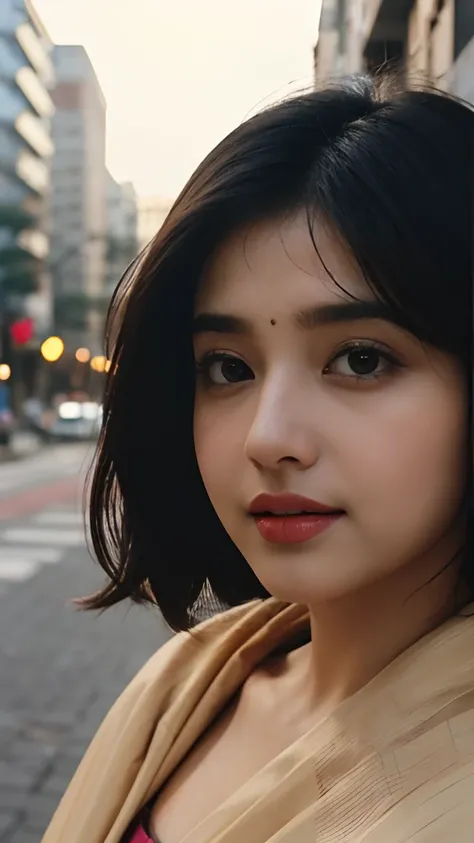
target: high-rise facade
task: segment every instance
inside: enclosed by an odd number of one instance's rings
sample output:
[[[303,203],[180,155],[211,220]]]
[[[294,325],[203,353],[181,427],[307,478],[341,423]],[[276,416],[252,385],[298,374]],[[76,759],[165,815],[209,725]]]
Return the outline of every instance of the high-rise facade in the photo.
[[[138,217],[137,196],[133,184],[129,182],[119,183],[107,172],[107,204],[108,226],[108,256],[107,289],[108,293],[112,294],[126,268],[138,254],[139,247],[138,238]]]
[[[76,45],[55,46],[53,53],[56,83],[53,95],[55,110],[52,135],[55,148],[52,169],[51,215],[53,229],[52,254],[54,290],[57,303],[66,302],[66,312],[78,306],[78,300],[88,300],[90,306],[80,305],[87,314],[86,325],[76,330],[77,342],[90,344],[93,350],[100,350],[102,322],[93,307],[104,295],[106,284],[107,230],[107,177],[105,163],[106,123],[106,102],[92,64],[84,48]]]
[[[356,72],[374,71],[384,66],[397,67],[404,73],[408,82],[426,81],[448,90],[474,103],[474,0],[323,0],[319,38],[315,50],[315,78],[317,84],[323,84],[327,79]]]
[[[138,233],[140,248],[145,248],[154,237],[161,227],[167,216],[173,203],[163,198],[151,196],[152,197],[139,197],[138,202]]]
[[[51,136],[51,123],[54,107],[49,91],[54,82],[54,72],[50,54],[52,46],[47,33],[29,0],[3,0],[0,4],[0,309],[2,316],[2,347],[10,346],[9,325],[16,317],[31,316],[35,333],[21,351],[26,360],[29,351],[34,352],[50,326],[51,314],[51,288],[49,272],[49,251],[48,193],[50,188],[50,164],[53,151]]]

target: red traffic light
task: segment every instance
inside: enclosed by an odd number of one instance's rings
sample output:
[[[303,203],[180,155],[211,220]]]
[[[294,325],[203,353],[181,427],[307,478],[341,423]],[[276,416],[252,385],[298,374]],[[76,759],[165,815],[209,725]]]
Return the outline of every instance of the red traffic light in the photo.
[[[33,336],[34,332],[34,324],[32,318],[24,318],[15,321],[10,327],[10,332],[12,340],[18,345],[23,345],[29,342]]]

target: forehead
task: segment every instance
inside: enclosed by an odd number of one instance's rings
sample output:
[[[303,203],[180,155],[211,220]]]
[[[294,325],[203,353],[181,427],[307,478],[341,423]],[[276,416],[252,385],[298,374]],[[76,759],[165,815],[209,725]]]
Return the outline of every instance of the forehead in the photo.
[[[216,250],[206,267],[199,286],[196,301],[196,311],[215,308],[237,311],[271,305],[285,307],[321,301],[338,301],[352,297],[373,298],[359,268],[347,247],[324,221],[315,221],[312,231],[316,247],[313,242],[305,214],[301,213],[290,218],[259,222],[235,233]]]

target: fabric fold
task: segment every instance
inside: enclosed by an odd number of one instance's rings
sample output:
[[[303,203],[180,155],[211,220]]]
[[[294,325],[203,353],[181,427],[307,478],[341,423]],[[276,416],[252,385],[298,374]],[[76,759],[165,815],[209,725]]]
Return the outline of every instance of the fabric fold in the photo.
[[[445,805],[451,821],[450,837],[458,843],[471,843],[474,825],[474,776],[474,618],[467,616],[452,619],[414,645],[364,687],[277,756],[182,840],[162,843],[315,843],[432,843],[446,843],[446,820],[438,805]],[[232,609],[169,641],[142,669],[110,711],[84,757],[44,837],[44,843],[119,843],[130,822],[160,788],[255,668],[267,656],[310,628],[307,609],[270,599]]]

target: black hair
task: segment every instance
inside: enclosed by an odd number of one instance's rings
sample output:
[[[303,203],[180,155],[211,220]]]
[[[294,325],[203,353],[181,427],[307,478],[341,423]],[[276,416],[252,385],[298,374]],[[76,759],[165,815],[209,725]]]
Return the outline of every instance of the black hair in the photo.
[[[224,139],[199,166],[176,201],[157,236],[117,287],[110,310],[107,333],[111,363],[104,401],[104,418],[91,485],[90,520],[93,549],[109,579],[103,590],[81,601],[86,608],[105,608],[130,596],[134,601],[156,603],[170,626],[176,630],[191,628],[202,614],[268,595],[221,525],[208,499],[198,470],[193,441],[194,364],[191,332],[195,292],[206,263],[223,241],[244,226],[296,210],[305,209],[312,237],[315,214],[324,217],[348,245],[375,295],[391,307],[401,325],[424,341],[459,358],[469,374],[472,368],[472,159],[474,148],[474,115],[468,105],[435,90],[391,90],[370,78],[358,77],[322,90],[296,95],[253,116]],[[474,583],[470,537],[464,563],[468,580]]]

